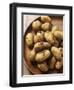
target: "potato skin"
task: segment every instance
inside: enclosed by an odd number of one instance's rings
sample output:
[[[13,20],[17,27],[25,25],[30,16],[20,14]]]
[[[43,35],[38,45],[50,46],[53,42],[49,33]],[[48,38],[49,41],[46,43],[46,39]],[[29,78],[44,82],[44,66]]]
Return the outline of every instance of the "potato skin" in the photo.
[[[63,65],[62,61],[57,61],[55,65],[55,67],[57,70],[61,69]]]
[[[50,43],[51,44],[55,43],[54,42],[54,38],[52,32],[48,31],[46,32],[45,32],[44,36],[46,41]]]
[[[37,20],[33,22],[32,24],[32,28],[35,32],[36,31],[40,30],[41,24],[42,23],[38,20]]]
[[[41,29],[44,31],[48,31],[46,30],[50,31],[51,29],[51,24],[46,22],[47,23],[45,23],[41,25]]]
[[[50,61],[49,59],[48,65],[49,63],[49,68],[52,69],[54,69],[56,61],[56,58],[54,57],[52,57]]]
[[[59,31],[59,27],[56,25],[55,24],[52,28],[52,33],[56,32],[54,31]]]
[[[41,32],[37,32],[36,36],[35,34],[34,37],[34,43],[36,43],[44,40],[44,32],[42,30]]]
[[[53,33],[56,38],[60,40],[63,40],[63,31],[56,31]]]
[[[47,22],[51,23],[52,20],[51,19],[49,16],[41,16],[41,21],[43,22]]]
[[[53,46],[51,49],[51,51],[53,55],[56,59],[60,59],[61,57],[61,53],[59,49],[59,48]]]
[[[31,50],[29,55],[30,61],[35,61],[35,57],[36,53],[34,49],[32,50]]]
[[[48,70],[48,66],[46,62],[42,62],[44,63],[37,64],[37,67],[43,72],[47,72]]]
[[[54,38],[54,43],[52,44],[56,47],[59,47],[59,41],[55,39]]]
[[[28,33],[26,36],[26,43],[29,47],[33,46],[33,34],[32,33]]]
[[[39,42],[35,44],[34,47],[35,51],[38,52],[44,49],[48,49],[52,46],[47,42]]]
[[[61,46],[59,49],[61,53],[61,56],[63,56],[63,48]]]
[[[40,63],[44,61],[50,57],[50,51],[48,50],[44,50],[42,51],[38,53],[37,53],[35,58],[36,62]]]

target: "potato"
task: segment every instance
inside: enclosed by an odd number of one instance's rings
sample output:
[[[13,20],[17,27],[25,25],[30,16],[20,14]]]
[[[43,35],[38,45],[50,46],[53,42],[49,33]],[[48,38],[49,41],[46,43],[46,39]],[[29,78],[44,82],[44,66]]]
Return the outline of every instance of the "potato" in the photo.
[[[54,69],[56,61],[55,57],[52,57],[50,61],[49,59],[48,65],[49,63],[49,68],[52,69]]]
[[[42,23],[38,20],[37,20],[33,22],[32,24],[32,28],[35,32],[36,31],[40,30],[41,24]]]
[[[51,51],[53,55],[56,59],[60,59],[61,57],[61,53],[59,49],[59,48],[53,46],[51,49]]]
[[[59,41],[55,39],[54,38],[54,43],[52,44],[56,47],[59,47]]]
[[[52,28],[52,33],[54,33],[54,32],[59,30],[59,27],[56,25],[55,24]]]
[[[39,42],[35,44],[34,47],[35,51],[38,52],[44,49],[48,49],[52,46],[47,42]]]
[[[29,57],[30,57],[30,61],[35,61],[35,57],[36,53],[34,49],[32,50],[31,51]]]
[[[41,21],[43,22],[47,22],[51,23],[51,18],[48,16],[41,16]]]
[[[34,43],[36,43],[44,40],[44,32],[42,30],[41,32],[37,32],[37,33],[34,37]]]
[[[33,34],[32,33],[28,33],[26,36],[26,43],[29,47],[33,46]]]
[[[54,38],[52,32],[48,31],[46,31],[44,35],[46,41],[50,43],[51,44],[55,43],[54,42]]]
[[[46,22],[47,23],[45,23],[41,25],[41,29],[44,31],[50,31],[51,29],[51,24]]]
[[[39,63],[44,61],[50,57],[50,51],[48,50],[44,50],[42,51],[38,53],[37,53],[35,58],[36,62],[40,62]]]
[[[55,31],[53,34],[57,39],[62,40],[63,40],[63,31]]]
[[[58,70],[62,68],[63,64],[61,61],[57,61],[55,65],[55,68],[58,69]]]
[[[63,56],[63,48],[61,46],[59,49],[61,53],[61,56]]]
[[[46,62],[44,62],[40,64],[37,64],[37,67],[43,72],[47,72],[48,70],[48,66]]]

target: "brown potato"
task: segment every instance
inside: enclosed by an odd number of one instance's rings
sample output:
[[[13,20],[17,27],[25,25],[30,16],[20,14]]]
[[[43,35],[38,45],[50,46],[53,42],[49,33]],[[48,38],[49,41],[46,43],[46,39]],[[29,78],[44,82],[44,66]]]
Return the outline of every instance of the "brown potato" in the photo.
[[[44,40],[44,32],[42,30],[41,32],[37,32],[36,36],[35,34],[34,37],[34,43],[36,43]]]
[[[51,23],[51,18],[48,16],[41,16],[41,21],[43,22],[47,22]]]
[[[57,39],[62,40],[63,40],[63,31],[55,31],[53,34]]]
[[[48,49],[52,46],[47,42],[39,42],[35,44],[34,47],[34,48],[36,52],[40,51],[44,49]]]
[[[61,57],[61,53],[59,49],[59,48],[53,46],[51,49],[51,51],[53,55],[56,59],[60,59]]]
[[[35,57],[36,53],[34,49],[32,50],[31,51],[29,56],[31,61],[35,61]]]
[[[60,69],[61,69],[63,65],[62,61],[57,61],[55,65],[55,68],[59,70]]]
[[[33,46],[33,34],[32,33],[28,33],[26,36],[26,43],[29,47]]]
[[[54,69],[56,61],[55,57],[52,57],[50,61],[49,59],[48,65],[49,63],[49,68],[52,69]]]
[[[32,28],[35,32],[36,31],[40,30],[41,24],[42,23],[38,20],[37,20],[33,22],[32,24]]]
[[[45,23],[41,25],[41,29],[44,31],[50,31],[51,29],[51,24],[46,22],[47,23]]]
[[[50,51],[48,50],[44,50],[36,54],[35,60],[40,63],[41,62],[42,62],[49,58],[50,56]]]
[[[48,70],[48,66],[46,62],[44,62],[40,64],[37,64],[37,67],[43,72],[47,72]]]
[[[46,31],[44,35],[46,41],[50,43],[51,44],[55,43],[54,42],[54,38],[52,32],[48,31]]]

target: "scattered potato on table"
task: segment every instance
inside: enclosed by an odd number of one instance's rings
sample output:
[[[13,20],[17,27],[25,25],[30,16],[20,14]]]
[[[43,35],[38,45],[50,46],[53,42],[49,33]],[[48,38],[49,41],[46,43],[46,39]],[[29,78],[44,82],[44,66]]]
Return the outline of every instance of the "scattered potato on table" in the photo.
[[[41,21],[43,22],[47,22],[51,23],[52,20],[51,19],[49,16],[41,16]]]
[[[46,22],[47,23],[43,23],[41,26],[41,29],[44,31],[50,31],[51,30],[51,26],[52,26],[50,23]]]
[[[42,30],[41,32],[37,32],[36,36],[35,34],[34,37],[34,43],[36,43],[44,40],[44,32]]]
[[[51,49],[51,51],[54,57],[58,59],[62,58],[61,57],[61,50],[60,52],[59,48],[53,46]]]
[[[34,48],[36,52],[40,51],[44,49],[48,49],[52,46],[47,42],[39,42],[35,44],[34,47]]]
[[[46,31],[44,35],[45,38],[47,42],[49,42],[51,44],[55,43],[54,42],[54,38],[52,32],[48,31]]]
[[[37,20],[33,22],[32,24],[32,28],[35,32],[36,31],[40,30],[41,26],[41,22],[38,20]]]
[[[50,51],[48,50],[44,50],[42,51],[37,53],[35,58],[36,62],[40,62],[39,63],[44,61],[48,59],[50,56]]]
[[[33,46],[33,34],[32,33],[28,33],[26,36],[26,43],[29,47]]]
[[[43,72],[47,72],[48,70],[48,66],[46,62],[42,62],[44,63],[37,64],[37,67]]]

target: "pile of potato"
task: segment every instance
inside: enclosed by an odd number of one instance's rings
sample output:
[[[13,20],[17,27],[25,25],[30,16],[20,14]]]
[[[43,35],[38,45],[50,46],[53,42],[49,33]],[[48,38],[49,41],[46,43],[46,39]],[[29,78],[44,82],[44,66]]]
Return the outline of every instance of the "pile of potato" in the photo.
[[[25,41],[28,47],[30,48],[31,52],[29,54],[29,59],[31,63],[32,61],[34,65],[35,62],[37,68],[41,71],[43,72],[41,73],[46,73],[52,71],[52,73],[56,71],[56,72],[60,72],[60,70],[63,70],[63,30],[60,30],[58,26],[54,25],[56,26],[52,25],[52,19],[48,16],[42,16],[41,15],[40,20],[36,20],[32,22],[32,31],[27,33],[25,39]]]

